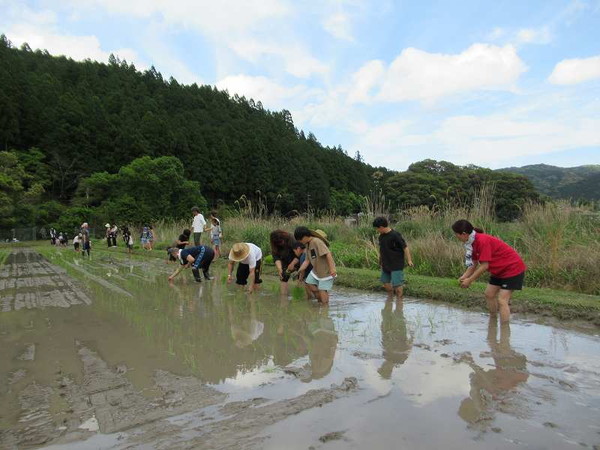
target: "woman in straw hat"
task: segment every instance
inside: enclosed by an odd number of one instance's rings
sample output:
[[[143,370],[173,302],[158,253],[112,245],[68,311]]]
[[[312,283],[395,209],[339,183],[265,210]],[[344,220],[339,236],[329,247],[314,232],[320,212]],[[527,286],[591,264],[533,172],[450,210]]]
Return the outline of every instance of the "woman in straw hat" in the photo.
[[[237,262],[238,266],[236,274],[236,284],[243,286],[248,285],[247,292],[252,292],[257,289],[259,284],[262,283],[260,276],[262,260],[262,253],[261,248],[252,243],[237,243],[233,245],[229,254],[228,273],[228,278],[227,282],[231,283],[233,279],[232,274],[235,263]]]

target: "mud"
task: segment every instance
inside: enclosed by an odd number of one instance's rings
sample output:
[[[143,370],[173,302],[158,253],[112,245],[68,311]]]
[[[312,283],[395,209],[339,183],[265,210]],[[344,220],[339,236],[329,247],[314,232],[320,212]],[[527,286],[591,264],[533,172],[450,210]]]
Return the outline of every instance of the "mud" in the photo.
[[[503,327],[485,315],[448,306],[407,299],[402,306],[387,302],[380,295],[335,289],[329,308],[319,308],[300,299],[280,299],[277,284],[264,283],[261,293],[249,296],[223,283],[217,269],[214,282],[195,284],[186,271],[171,285],[165,279],[174,266],[116,255],[94,257],[92,262],[68,251],[50,250],[47,261],[31,251],[17,252],[0,271],[0,298],[11,298],[10,307],[0,314],[0,448],[205,449],[332,449],[393,448],[432,449],[592,448],[600,444],[600,363],[598,330],[545,325],[543,319],[514,317],[510,327]],[[87,301],[46,301],[42,294],[53,290],[66,295],[84,295]],[[16,302],[17,294],[34,296],[28,307]]]
[[[0,307],[2,312],[7,312],[13,310],[53,307],[60,307],[67,308],[74,305],[85,304],[90,304],[91,301],[87,294],[68,277],[65,270],[49,263],[36,252],[24,249],[11,254],[4,265],[0,266]]]

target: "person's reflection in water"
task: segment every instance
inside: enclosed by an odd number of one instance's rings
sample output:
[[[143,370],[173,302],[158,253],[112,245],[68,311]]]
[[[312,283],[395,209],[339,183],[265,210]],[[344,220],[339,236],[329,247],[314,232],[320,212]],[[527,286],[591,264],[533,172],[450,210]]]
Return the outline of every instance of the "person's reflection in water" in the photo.
[[[510,345],[510,326],[508,322],[501,324],[499,342],[497,338],[497,331],[498,327],[497,318],[490,318],[487,340],[490,347],[490,355],[494,361],[496,367],[487,371],[476,365],[471,358],[466,361],[474,371],[470,376],[471,389],[469,398],[464,399],[461,403],[458,413],[461,418],[470,424],[485,423],[493,418],[494,410],[501,406],[503,412],[519,414],[519,409],[515,402],[517,398],[515,389],[518,385],[527,381],[529,376],[526,368],[527,360],[525,356],[513,350]]]
[[[228,307],[231,335],[237,348],[243,348],[250,345],[261,336],[264,330],[264,323],[258,320],[257,321],[256,308],[256,299],[249,299],[250,309],[250,318],[244,316],[241,322],[234,317],[232,305],[228,303]]]
[[[329,316],[327,308],[323,308],[318,314],[315,320],[308,324],[309,338],[310,342],[309,347],[309,359],[312,379],[319,379],[329,374],[332,367],[338,341],[338,336],[336,332],[334,322]]]
[[[412,345],[412,340],[408,334],[406,323],[403,312],[403,301],[396,301],[395,309],[393,308],[394,304],[390,297],[381,312],[382,316],[381,327],[381,342],[383,350],[384,361],[378,371],[382,378],[386,379],[390,379],[394,368],[404,363],[408,358]]]

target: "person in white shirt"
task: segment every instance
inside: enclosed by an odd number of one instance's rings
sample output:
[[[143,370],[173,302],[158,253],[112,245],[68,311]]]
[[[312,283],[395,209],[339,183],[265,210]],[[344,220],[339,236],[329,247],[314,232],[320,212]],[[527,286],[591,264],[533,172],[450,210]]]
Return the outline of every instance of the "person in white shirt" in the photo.
[[[250,293],[257,290],[262,281],[260,277],[262,261],[262,251],[259,247],[252,243],[237,243],[233,245],[229,254],[228,273],[228,283],[233,282],[232,274],[235,263],[239,263],[236,273],[236,284],[243,286],[249,285],[247,289]]]
[[[196,205],[192,209],[193,218],[192,229],[194,240],[194,245],[197,246],[201,244],[202,233],[206,225],[206,221],[204,217],[200,212],[200,210]]]

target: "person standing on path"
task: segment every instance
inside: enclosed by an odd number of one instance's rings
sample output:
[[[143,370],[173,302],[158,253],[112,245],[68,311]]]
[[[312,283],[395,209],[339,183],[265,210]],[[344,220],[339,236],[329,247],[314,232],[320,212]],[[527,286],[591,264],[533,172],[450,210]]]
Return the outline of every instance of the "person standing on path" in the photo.
[[[133,238],[128,226],[123,227],[123,240],[126,246],[127,250],[128,253],[131,254],[133,250]]]
[[[328,305],[329,301],[329,291],[332,289],[334,280],[337,275],[335,263],[327,242],[325,234],[319,230],[312,231],[305,227],[297,227],[294,232],[294,238],[306,246],[307,257],[299,270],[301,278],[305,272],[310,262],[312,269],[305,280],[306,284],[321,304]]]
[[[87,222],[82,224],[80,233],[82,237],[82,256],[85,256],[86,251],[89,259],[90,256],[91,246],[90,238],[89,227],[89,226]]]
[[[404,274],[404,270],[405,264],[413,268],[413,263],[410,251],[404,239],[400,233],[390,227],[388,220],[384,217],[378,217],[374,219],[373,224],[379,234],[379,264],[381,268],[381,275],[380,279],[388,295],[387,301],[391,301],[395,295],[398,302],[402,302],[403,298]]]
[[[260,277],[261,273],[262,259],[262,252],[261,248],[252,243],[235,243],[229,253],[228,274],[227,282],[231,283],[233,280],[232,274],[235,263],[239,263],[236,273],[236,284],[243,286],[248,285],[247,291],[250,293],[257,290],[262,281]]]
[[[191,209],[193,216],[192,230],[194,239],[194,245],[197,246],[201,244],[202,238],[202,233],[206,225],[206,221],[204,217],[201,213],[199,207],[195,206]]]
[[[466,256],[465,262],[467,269],[459,279],[461,288],[467,288],[485,272],[489,271],[491,276],[485,291],[485,296],[491,317],[495,317],[499,310],[501,322],[508,322],[510,318],[510,301],[513,291],[522,290],[526,268],[525,264],[517,252],[507,244],[498,238],[484,233],[482,229],[476,228],[467,220],[462,219],[455,222],[452,227],[456,237],[465,244]]]

